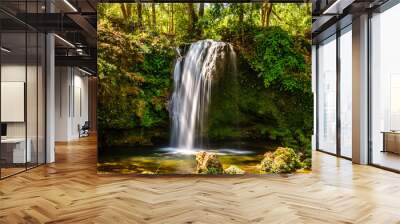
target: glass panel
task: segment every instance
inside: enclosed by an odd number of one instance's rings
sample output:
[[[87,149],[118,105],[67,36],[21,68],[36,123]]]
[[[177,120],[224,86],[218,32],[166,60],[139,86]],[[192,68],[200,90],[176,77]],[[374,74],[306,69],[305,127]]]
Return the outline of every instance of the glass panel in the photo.
[[[11,175],[24,170],[26,165],[26,161],[30,162],[31,158],[30,146],[26,151],[26,131],[25,106],[26,76],[27,72],[26,61],[26,32],[21,33],[2,33],[1,38],[2,47],[7,50],[2,50],[1,73],[1,121],[3,130],[1,144],[2,168],[1,172],[3,177]]]
[[[45,35],[40,33],[20,21],[38,18],[34,17],[30,18],[28,13],[40,13],[45,11],[45,0],[35,1],[15,0],[17,1],[0,1],[0,7],[9,13],[20,19],[15,19],[11,17],[6,13],[0,12],[1,50],[1,83],[2,105],[1,103],[2,140],[0,150],[0,174],[1,178],[16,173],[45,162],[45,146],[44,141],[45,137],[45,77],[44,73],[45,57]]]
[[[27,96],[26,102],[27,106],[27,137],[28,151],[30,147],[31,155],[30,153],[31,158],[27,165],[29,168],[37,166],[38,162],[38,96],[38,66],[39,60],[38,53],[39,38],[38,33],[34,30],[28,30],[27,37],[27,92],[26,96]],[[37,1],[27,2],[26,12],[30,14],[39,12],[39,5]],[[39,22],[33,20],[39,20],[37,16],[28,19],[34,23]]]
[[[375,15],[371,20],[372,30],[372,49],[371,100],[371,119],[372,123],[371,127],[372,139],[372,163],[378,165],[393,169],[400,170],[400,105],[399,101],[400,91],[400,65],[398,57],[400,50],[400,30],[393,27],[398,27],[398,21],[400,21],[400,5],[397,5],[392,8],[380,14]]]
[[[38,84],[38,163],[41,164],[45,163],[45,59],[46,55],[45,50],[45,34],[39,34],[38,57],[39,57],[38,70],[38,80],[37,78]]]
[[[332,153],[336,153],[336,40],[334,36],[328,40],[324,43],[319,46],[318,51],[318,133],[318,149],[326,151]]]
[[[37,139],[38,125],[38,118],[37,120],[38,112],[37,101],[38,95],[37,81],[38,79],[38,47],[38,36],[36,32],[27,33],[28,43],[27,50],[28,48],[27,77],[27,92],[26,97],[27,109],[27,135],[28,151],[30,147],[30,159],[27,164],[28,168],[33,167],[37,165],[38,155],[38,143]]]
[[[341,155],[350,158],[352,157],[352,38],[351,25],[348,29],[344,30],[340,38],[340,67],[341,71],[340,76],[340,110],[341,132]]]

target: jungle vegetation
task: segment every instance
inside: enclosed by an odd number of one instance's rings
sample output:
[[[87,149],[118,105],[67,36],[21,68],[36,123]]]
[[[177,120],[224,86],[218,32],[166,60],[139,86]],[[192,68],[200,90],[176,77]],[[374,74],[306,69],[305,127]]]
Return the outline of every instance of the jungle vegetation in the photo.
[[[313,97],[311,87],[311,4],[275,4],[266,2],[241,4],[227,3],[136,3],[98,4],[98,65],[99,77],[98,108],[98,123],[100,149],[109,146],[156,145],[168,142],[169,128],[168,102],[172,89],[172,72],[176,56],[176,48],[203,39],[212,39],[228,42],[233,45],[239,60],[239,87],[229,91],[240,91],[240,99],[236,102],[226,101],[219,106],[210,122],[209,135],[211,140],[220,141],[237,138],[248,140],[254,140],[292,148],[301,153],[306,157],[310,156],[313,121]],[[239,129],[232,126],[232,120],[239,124]],[[236,108],[235,113],[230,113],[232,108]]]

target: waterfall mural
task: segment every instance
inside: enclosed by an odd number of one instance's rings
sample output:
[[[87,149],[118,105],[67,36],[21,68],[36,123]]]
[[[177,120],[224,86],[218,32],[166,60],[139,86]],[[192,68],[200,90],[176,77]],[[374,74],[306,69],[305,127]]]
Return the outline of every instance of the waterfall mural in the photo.
[[[184,56],[180,55],[176,62],[173,77],[174,81],[173,92],[171,99],[171,103],[170,114],[172,122],[171,137],[171,147],[175,147],[181,150],[186,150],[186,153],[193,153],[195,148],[200,149],[204,149],[205,129],[207,123],[209,102],[211,97],[212,89],[212,83],[215,76],[225,74],[228,69],[230,78],[234,79],[236,71],[236,55],[231,45],[223,42],[219,42],[211,40],[201,40],[190,45],[189,49]]]
[[[145,4],[103,3],[98,5],[98,66],[99,70],[98,115],[98,173],[147,174],[255,174],[307,172],[311,170],[311,138],[313,122],[312,105],[309,26],[311,22],[310,5],[254,3],[232,4],[151,3]],[[266,14],[269,8],[281,16],[268,18]],[[297,21],[295,25],[288,25],[293,21]]]

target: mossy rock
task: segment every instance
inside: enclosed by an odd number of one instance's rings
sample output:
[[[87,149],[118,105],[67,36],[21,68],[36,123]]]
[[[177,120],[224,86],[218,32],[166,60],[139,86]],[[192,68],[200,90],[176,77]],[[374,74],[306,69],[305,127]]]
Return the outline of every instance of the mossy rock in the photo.
[[[149,171],[145,170],[147,171],[142,171],[141,174],[149,175],[156,174],[154,172],[150,171]]]
[[[197,164],[196,169],[196,173],[201,174],[221,174],[223,173],[223,169],[222,165],[217,156],[215,153],[205,152],[206,151],[201,151],[196,154],[196,160]]]
[[[282,147],[278,147],[274,152],[267,152],[264,156],[264,158],[261,163],[261,173],[289,173],[294,172],[298,169],[302,167],[299,157],[293,149],[289,148]]]
[[[245,171],[244,171],[237,166],[233,165],[230,166],[226,169],[224,171],[225,174],[235,175],[236,174],[245,174]]]

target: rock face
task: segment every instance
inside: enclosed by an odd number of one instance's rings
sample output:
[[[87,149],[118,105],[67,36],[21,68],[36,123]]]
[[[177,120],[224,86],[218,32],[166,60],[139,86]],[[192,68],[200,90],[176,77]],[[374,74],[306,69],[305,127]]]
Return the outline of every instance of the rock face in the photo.
[[[230,166],[226,169],[224,171],[225,174],[243,174],[246,172],[244,171],[237,166],[233,165],[232,165]]]
[[[203,151],[201,151],[196,154],[196,158],[197,164],[196,173],[203,174],[222,174],[223,170],[222,165],[218,159],[216,154]]]
[[[261,172],[264,173],[288,173],[293,172],[300,168],[301,168],[301,163],[298,156],[294,150],[290,148],[279,147],[273,152],[268,152],[264,154],[264,158],[261,163]]]

